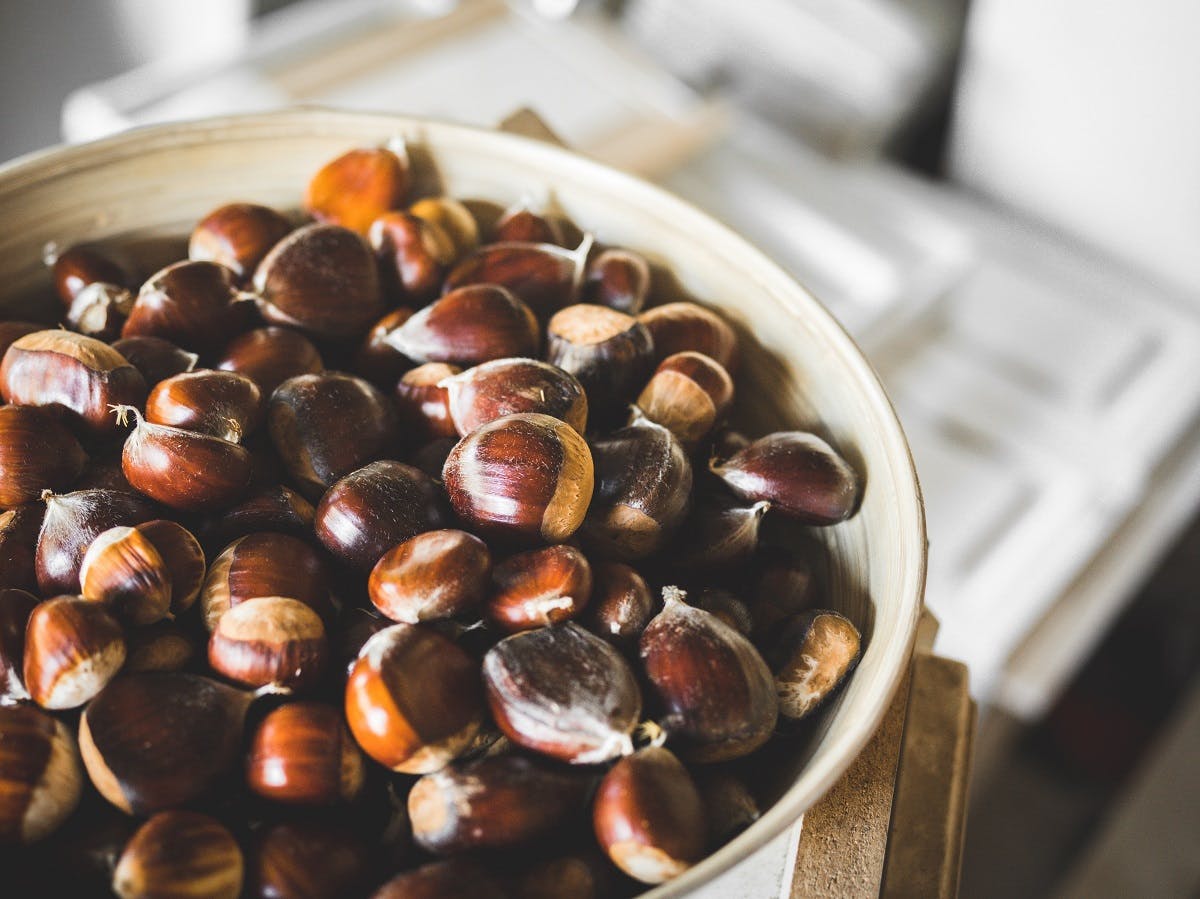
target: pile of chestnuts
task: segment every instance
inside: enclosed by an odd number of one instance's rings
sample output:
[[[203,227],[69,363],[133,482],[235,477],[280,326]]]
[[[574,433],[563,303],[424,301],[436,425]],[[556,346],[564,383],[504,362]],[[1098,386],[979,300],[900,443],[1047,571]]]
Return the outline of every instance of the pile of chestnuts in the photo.
[[[720,315],[692,301],[656,296],[652,266],[634,250],[598,244],[563,217],[522,205],[504,211],[439,195],[413,197],[409,158],[398,148],[363,148],[328,162],[310,181],[301,216],[243,202],[219,207],[194,227],[184,259],[147,274],[115,247],[83,244],[48,249],[56,322],[0,322],[0,862],[6,895],[157,897],[590,897],[630,895],[680,874],[751,823],[770,799],[763,747],[788,744],[858,662],[861,634],[842,614],[821,608],[831,561],[805,528],[843,522],[860,504],[861,476],[818,434],[787,430],[752,439],[730,429],[740,351],[738,332]]]

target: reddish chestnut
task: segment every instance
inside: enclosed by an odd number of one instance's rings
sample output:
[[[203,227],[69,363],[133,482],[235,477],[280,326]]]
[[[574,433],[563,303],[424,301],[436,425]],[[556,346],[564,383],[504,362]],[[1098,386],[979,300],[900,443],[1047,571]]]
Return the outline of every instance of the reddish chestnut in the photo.
[[[278,596],[258,596],[233,606],[220,617],[209,641],[208,660],[213,670],[235,682],[254,688],[270,687],[288,691],[309,689],[318,681],[328,664],[328,644],[324,626],[319,616],[307,605],[297,600]]]
[[[116,675],[126,659],[126,649],[121,626],[102,605],[77,597],[64,596],[44,601],[35,608],[27,624],[24,665],[24,682],[33,701],[44,708],[55,710],[76,708],[94,697]]]
[[[148,336],[125,337],[113,342],[111,347],[123,355],[142,375],[147,385],[151,387],[161,381],[174,375],[192,371],[199,360],[198,354],[184,350],[169,341],[159,337]]]
[[[234,372],[247,376],[257,384],[264,400],[269,399],[276,388],[286,380],[301,375],[318,373],[324,370],[322,358],[316,347],[302,333],[283,327],[271,326],[252,330],[237,336],[226,345],[214,367],[219,370]]]
[[[539,332],[537,322],[528,306],[501,285],[479,284],[453,290],[419,311],[388,335],[387,340],[396,350],[416,363],[444,362],[466,367],[505,357],[528,357],[536,354],[539,344]]]
[[[386,288],[404,302],[415,305],[424,305],[438,294],[447,268],[455,259],[455,247],[449,236],[440,228],[408,212],[392,211],[381,214],[372,224],[367,232],[367,238],[378,260]]]
[[[268,207],[251,203],[230,203],[217,208],[204,217],[193,230],[188,245],[189,259],[215,262],[231,270],[240,283],[248,282],[259,263],[271,248],[291,231],[291,224],[283,215]]]
[[[27,704],[0,707],[0,812],[0,845],[26,845],[44,839],[60,827],[74,811],[82,794],[83,774],[74,736],[65,724],[38,708]]]
[[[449,414],[459,435],[464,436],[479,427],[504,416],[517,413],[539,413],[563,420],[581,434],[585,433],[587,422],[587,397],[582,386],[574,376],[550,364],[533,359],[509,358],[484,363],[444,380],[442,388],[446,391]]]
[[[0,587],[0,706],[30,698],[23,682],[23,664],[27,623],[39,600],[32,594],[20,589]]]
[[[215,819],[192,811],[172,810],[156,814],[143,824],[125,847],[113,873],[112,890],[119,899],[187,899],[237,899],[241,892],[244,868],[242,852],[231,833]]]
[[[354,799],[362,790],[365,774],[364,760],[348,731],[338,708],[318,702],[294,702],[275,709],[262,720],[253,738],[247,761],[246,780],[251,790],[265,798],[285,803],[305,805],[325,805]]]
[[[624,650],[635,646],[643,630],[655,614],[655,601],[646,582],[637,571],[628,565],[616,562],[601,562],[592,565],[594,582],[592,597],[581,621],[591,632]]]
[[[432,361],[405,372],[395,385],[394,398],[399,415],[401,427],[405,434],[413,434],[415,443],[424,444],[441,437],[457,437],[458,433],[451,417],[449,405],[449,390],[444,382],[461,371],[457,366]]]
[[[700,352],[684,351],[670,356],[662,361],[639,395],[636,403],[645,416],[671,430],[685,446],[696,447],[726,415],[733,401],[734,386],[731,378],[720,364]]]
[[[86,550],[100,533],[119,525],[134,525],[156,518],[156,507],[142,496],[117,490],[87,489],[59,495],[44,495],[45,510],[37,540],[36,557],[36,572],[39,591],[42,595],[77,594],[80,590],[79,570]]]
[[[484,597],[491,568],[491,555],[485,543],[473,535],[457,530],[433,530],[410,538],[385,553],[371,571],[368,586],[371,601],[380,612],[395,621],[408,623],[455,616],[469,611],[479,605]]]
[[[263,404],[259,386],[247,376],[227,371],[204,370],[176,375],[158,383],[150,392],[146,404],[145,417],[150,423],[167,425],[214,436],[233,443],[239,443],[259,425]]]
[[[78,294],[90,284],[104,283],[118,287],[131,287],[134,283],[134,277],[122,260],[103,248],[88,244],[75,244],[59,252],[55,246],[47,247],[46,261],[51,267],[56,290],[65,308],[69,307]]]
[[[604,306],[577,304],[557,312],[548,324],[548,361],[576,376],[584,388],[592,410],[597,414],[611,414],[632,400],[652,370],[654,346],[649,331],[632,316]]]
[[[247,855],[246,896],[250,899],[341,899],[348,896],[361,896],[364,883],[371,871],[369,849],[356,836],[333,823],[306,820],[266,826],[256,833]]]
[[[226,544],[251,533],[269,531],[295,536],[311,536],[315,510],[311,503],[292,489],[281,485],[259,489],[241,503],[224,512],[212,531],[213,539],[219,544]]]
[[[539,319],[544,320],[575,300],[583,274],[583,268],[592,243],[589,237],[576,250],[567,250],[556,245],[510,242],[490,244],[481,248],[458,263],[447,275],[444,288],[447,292],[471,285],[489,284],[504,287],[528,306]]]
[[[363,234],[378,216],[401,205],[408,191],[410,180],[407,154],[394,152],[390,148],[377,147],[351,150],[325,164],[309,182],[304,202],[305,211],[321,222],[330,222]]]
[[[486,613],[489,621],[505,632],[512,633],[546,626],[577,617],[588,603],[592,590],[591,567],[582,552],[571,546],[556,545],[528,551],[511,556],[495,568],[492,575],[493,589],[487,603]]]
[[[60,490],[69,486],[79,477],[88,458],[76,438],[51,409],[34,406],[0,406],[0,508],[7,509],[37,500],[45,489]]]
[[[731,326],[718,314],[698,304],[681,301],[654,307],[641,313],[638,319],[652,335],[656,362],[680,352],[693,351],[703,353],[716,361],[729,372],[735,373],[739,354],[737,337]]]
[[[105,283],[93,283],[82,289],[74,298],[64,317],[67,327],[76,332],[107,342],[119,336],[134,304],[134,294],[125,288]]]
[[[38,589],[37,572],[35,556],[43,514],[42,506],[28,505],[0,513],[0,588],[14,588],[36,593]]]
[[[383,388],[390,388],[412,365],[411,361],[392,346],[388,341],[389,334],[398,328],[414,314],[414,310],[406,307],[399,307],[388,312],[374,324],[363,339],[353,361],[354,373]]]
[[[81,591],[85,598],[105,604],[123,619],[136,626],[148,625],[163,619],[169,614],[172,595],[172,574],[166,562],[151,540],[135,527],[119,526],[99,534],[85,553],[80,570]]]
[[[170,573],[171,588],[170,597],[170,611],[174,614],[179,614],[192,606],[198,596],[205,577],[206,563],[204,552],[195,536],[184,527],[173,521],[159,519],[137,525],[136,530],[150,542],[158,552]]]
[[[216,349],[247,322],[248,308],[238,291],[234,273],[220,264],[204,261],[182,261],[164,268],[151,277],[142,287],[122,331],[122,337],[155,336],[168,340],[183,348],[199,351]]]
[[[585,303],[606,306],[630,315],[637,315],[641,310],[650,291],[651,278],[649,266],[643,257],[631,251],[618,248],[608,248],[595,255],[588,264],[583,285],[582,298]]]
[[[310,544],[296,537],[279,533],[266,532],[251,534],[238,538],[224,549],[212,562],[200,593],[201,612],[208,630],[212,632],[225,612],[250,599],[263,596],[286,596],[304,603],[323,617],[330,614],[330,583],[325,563]]]
[[[521,202],[507,209],[497,221],[493,229],[491,243],[515,242],[524,243],[540,243],[564,246],[565,242],[561,225],[556,218],[536,212],[531,208],[528,202]]]

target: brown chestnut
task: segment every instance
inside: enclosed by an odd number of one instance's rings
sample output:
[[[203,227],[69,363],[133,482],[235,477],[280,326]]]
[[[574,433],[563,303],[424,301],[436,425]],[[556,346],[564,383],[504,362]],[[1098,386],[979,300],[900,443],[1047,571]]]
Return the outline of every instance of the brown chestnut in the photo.
[[[117,287],[132,287],[136,280],[123,261],[109,251],[92,244],[75,244],[61,251],[54,245],[47,246],[45,260],[50,267],[56,290],[64,307],[69,307],[79,293],[91,284],[104,283]]]
[[[691,463],[679,441],[666,428],[635,414],[632,424],[590,444],[596,472],[596,494],[587,514],[581,533],[589,550],[607,558],[630,561],[644,558],[658,551],[678,528],[689,509],[693,480]]]
[[[821,570],[824,560],[824,548],[814,540],[802,542],[802,553],[769,553],[758,568],[750,596],[750,606],[754,623],[753,638],[760,647],[777,638],[784,624],[798,614],[819,605]]]
[[[135,427],[126,439],[122,452],[122,469],[127,480],[136,490],[174,509],[201,511],[223,508],[234,503],[247,491],[252,475],[252,456],[244,447],[221,438],[147,421],[135,406],[118,406],[115,410],[120,421],[126,422],[130,412],[135,418]]]
[[[492,574],[493,589],[487,603],[486,612],[488,620],[502,630],[508,633],[543,627],[577,617],[588,603],[592,590],[591,567],[582,552],[572,546],[556,545],[515,554],[495,567]]]
[[[168,340],[183,348],[202,352],[220,347],[230,334],[240,330],[248,321],[249,305],[238,292],[234,272],[213,262],[189,260],[175,263],[154,274],[142,286],[122,331],[122,337],[155,336]]]
[[[118,339],[112,343],[112,348],[116,350],[141,373],[147,385],[151,387],[161,381],[174,375],[194,370],[199,359],[198,354],[182,349],[169,341],[159,337],[147,336],[138,336]]]
[[[119,336],[134,304],[134,294],[125,288],[106,283],[93,283],[82,289],[74,298],[64,316],[65,324],[73,331],[107,342]]]
[[[655,361],[660,361],[678,352],[695,351],[711,357],[732,374],[736,371],[739,353],[737,336],[730,325],[718,314],[696,303],[681,301],[654,307],[641,313],[638,319],[649,331],[653,339]]]
[[[86,550],[100,533],[120,525],[132,526],[156,518],[155,505],[139,495],[118,490],[86,489],[58,495],[44,494],[45,510],[37,540],[35,561],[38,589],[43,596],[80,593],[79,571]]]
[[[35,556],[44,510],[38,505],[27,505],[0,513],[0,588],[14,588],[34,593],[38,592],[37,570],[35,562]]]
[[[477,248],[479,244],[479,227],[474,216],[466,205],[456,199],[445,196],[434,196],[420,199],[413,203],[408,210],[412,215],[437,228],[449,239],[452,249],[451,262],[456,261]]]
[[[224,549],[212,562],[200,593],[201,612],[207,629],[212,633],[225,612],[252,598],[266,596],[285,596],[306,604],[321,616],[330,615],[330,582],[325,563],[313,547],[297,537],[280,533],[265,532],[251,534],[238,538]]]
[[[456,437],[434,439],[416,450],[410,460],[413,465],[436,480],[440,481],[446,460],[459,441]]]
[[[335,340],[359,337],[385,312],[375,257],[361,234],[335,224],[314,224],[294,231],[277,243],[257,267],[253,283],[259,298],[259,312],[268,322],[296,327],[319,338]]]
[[[177,672],[125,674],[113,680],[85,709],[80,723],[79,740],[83,761],[94,786],[113,805],[130,814],[144,815],[186,804],[208,793],[234,766],[240,751],[245,715],[253,696],[199,675]]]
[[[573,622],[510,636],[489,649],[483,661],[483,677],[492,714],[503,733],[521,746],[572,764],[597,764],[633,752],[632,735],[642,710],[641,693],[634,673],[616,648]]]
[[[416,363],[444,362],[466,367],[501,358],[534,356],[538,350],[540,337],[536,319],[527,305],[502,286],[491,284],[477,284],[450,291],[431,304],[421,309],[388,335],[387,340],[396,350]]]
[[[589,262],[586,270],[582,292],[582,299],[584,303],[606,306],[630,315],[637,315],[642,309],[651,287],[651,273],[646,260],[640,255],[629,250],[618,248],[607,248],[596,254]]]
[[[26,627],[33,610],[40,601],[32,594],[20,589],[5,587],[0,589],[0,706],[17,701],[28,699],[29,695],[23,684],[23,665]]]
[[[449,414],[459,435],[464,436],[479,427],[506,415],[529,412],[545,414],[563,420],[582,435],[586,430],[588,409],[586,393],[577,379],[566,371],[539,360],[519,358],[507,358],[484,363],[445,380],[442,388],[446,391]]]
[[[716,494],[700,496],[678,530],[670,560],[676,569],[683,571],[694,568],[710,571],[733,568],[748,562],[758,547],[762,519],[772,505],[767,502],[748,504],[738,499]]]
[[[799,615],[788,624],[775,642],[771,652],[781,715],[789,719],[799,719],[808,715],[837,689],[857,663],[861,653],[861,635],[853,623],[843,615],[829,610],[813,610]]]
[[[512,242],[494,243],[482,247],[462,260],[450,271],[445,280],[444,290],[448,292],[471,285],[488,284],[502,286],[527,305],[538,318],[543,321],[565,306],[575,301],[583,275],[583,270],[592,242],[589,236],[573,251],[555,245]]]
[[[450,617],[470,611],[481,603],[486,592],[491,565],[491,555],[484,541],[463,531],[445,529],[425,532],[402,542],[385,553],[371,571],[367,590],[375,607],[391,620],[408,623]]]
[[[443,523],[440,492],[430,477],[412,466],[392,461],[380,461],[371,463],[343,477],[326,492],[316,510],[314,528],[322,544],[341,561],[364,572],[369,572],[389,548],[420,533],[440,527]]]
[[[580,527],[592,497],[594,477],[591,453],[584,439],[565,422],[537,413],[517,413],[487,423],[461,440],[447,458],[442,478],[455,513],[474,528],[508,538],[562,543]]]
[[[315,510],[311,503],[292,489],[281,485],[256,490],[247,499],[224,512],[212,531],[212,536],[218,545],[227,544],[239,538],[255,532],[272,531],[293,536],[311,536]]]
[[[457,437],[458,433],[451,417],[449,405],[449,391],[444,382],[461,371],[457,366],[439,362],[429,362],[407,371],[397,381],[394,392],[394,399],[399,415],[401,428],[405,434],[413,434],[413,443],[422,444],[443,437]]]
[[[345,715],[351,731],[361,748],[376,761],[392,770],[415,775],[439,770],[467,749],[482,724],[484,709],[478,663],[451,640],[425,625],[396,624],[375,634],[367,641],[351,670],[345,693]]]
[[[643,630],[655,614],[655,601],[645,580],[631,566],[618,562],[600,562],[592,565],[594,582],[591,600],[580,622],[593,633],[621,649],[628,649],[635,646]]]
[[[456,255],[454,245],[450,238],[440,227],[405,211],[390,211],[382,214],[371,224],[367,233],[367,239],[378,261],[385,288],[403,302],[414,305],[423,305],[437,296],[448,266],[453,263]]]
[[[126,648],[121,626],[103,606],[80,597],[63,596],[41,602],[34,610],[27,624],[24,663],[24,682],[32,700],[44,708],[55,710],[76,708],[94,697],[117,673],[126,660]]]
[[[385,883],[372,895],[370,899],[509,899],[509,895],[496,878],[486,872],[477,862],[468,859],[452,858],[443,861],[426,864],[420,867],[397,875]]]
[[[811,433],[792,431],[773,433],[759,439],[722,462],[714,460],[709,469],[738,495],[751,502],[766,501],[778,512],[810,525],[832,525],[851,517],[857,510],[860,498],[860,482],[849,464],[822,439]]]
[[[280,802],[305,805],[326,805],[354,799],[362,790],[365,774],[365,765],[360,751],[347,730],[339,708],[316,702],[295,702],[279,707],[266,715],[255,732],[247,758],[246,779],[248,787],[261,797]]]
[[[230,269],[241,284],[249,281],[259,263],[269,250],[292,230],[290,222],[280,213],[266,206],[245,202],[222,205],[206,215],[194,228],[189,239],[188,252],[189,259],[214,262]]]
[[[682,873],[702,858],[705,850],[706,832],[702,800],[693,780],[679,760],[666,748],[650,746],[618,761],[602,780],[594,799],[593,818],[597,840],[612,861],[628,875],[644,883],[655,884],[666,882]]]
[[[247,376],[257,384],[263,399],[269,399],[276,387],[288,379],[301,375],[318,373],[324,370],[321,355],[311,341],[298,331],[276,326],[269,326],[248,331],[233,338],[225,347],[214,366],[217,370],[234,372]]]
[[[172,594],[171,570],[153,543],[137,527],[117,526],[98,535],[85,553],[80,570],[81,592],[85,598],[104,603],[123,619],[136,626],[148,625],[163,619],[169,614]]]
[[[613,894],[615,872],[608,860],[596,851],[584,851],[537,861],[522,872],[515,886],[515,899],[600,899]]]
[[[199,654],[198,646],[190,630],[186,630],[174,621],[165,620],[149,626],[131,629],[126,635],[127,655],[123,671],[127,673],[181,671],[192,666]]]
[[[734,388],[732,379],[720,364],[700,352],[684,351],[663,359],[637,398],[637,404],[645,416],[671,430],[685,447],[695,447],[709,434],[717,423],[724,418],[733,402]]]
[[[244,870],[243,855],[232,834],[218,821],[206,815],[186,810],[172,810],[158,813],[143,824],[126,845],[113,873],[112,891],[120,899],[188,899],[237,899],[241,892]]]
[[[491,243],[511,242],[552,244],[565,247],[565,241],[560,222],[554,217],[539,213],[533,210],[527,200],[513,205],[503,212],[493,227]]]
[[[333,223],[363,234],[379,215],[402,205],[410,186],[408,154],[381,147],[351,150],[328,162],[317,171],[308,184],[304,202],[305,211],[319,221]]]
[[[229,371],[204,370],[176,375],[160,382],[150,392],[146,402],[145,417],[150,423],[167,425],[214,436],[233,443],[240,443],[258,424],[262,416],[262,398],[258,385],[247,376]]]
[[[414,840],[421,848],[440,855],[485,849],[509,849],[531,846],[548,839],[583,813],[592,779],[585,775],[552,767],[517,754],[504,754],[426,774],[413,785],[407,800]]]
[[[364,337],[353,360],[353,372],[382,388],[390,388],[407,371],[412,367],[412,362],[392,346],[387,339],[389,334],[400,326],[414,314],[414,310],[406,307],[399,307],[388,312],[374,324]]]
[[[660,723],[669,736],[684,741],[686,757],[695,762],[718,762],[741,757],[757,749],[772,735],[779,713],[773,676],[763,659],[748,639],[710,613],[685,603],[683,591],[669,586],[663,590],[664,607],[641,634],[639,651],[645,675],[666,715]]]
[[[332,823],[307,820],[299,820],[265,827],[257,833],[248,850],[245,895],[250,899],[337,899],[363,895],[362,888],[371,870],[369,850],[355,835]]]
[[[697,773],[696,782],[702,800],[707,828],[707,838],[710,851],[715,850],[754,823],[761,815],[759,803],[743,781],[735,775],[718,767],[704,769]]]
[[[750,637],[754,626],[753,617],[747,605],[732,592],[721,588],[713,587],[705,587],[695,592],[692,598],[694,606],[708,612],[744,636]]]
[[[76,438],[51,409],[41,406],[0,406],[0,510],[36,501],[45,489],[60,490],[70,486],[80,475],[88,458]]]
[[[548,324],[548,361],[574,375],[585,388],[591,410],[596,414],[610,415],[631,401],[650,373],[653,363],[653,344],[648,330],[632,316],[604,306],[578,304],[564,308],[555,314]]]
[[[232,607],[221,616],[210,638],[208,656],[210,667],[224,677],[251,688],[277,688],[284,691],[303,690],[313,687],[327,668],[329,651],[325,628],[319,616],[307,605],[295,599],[277,596],[259,596],[244,601]]]
[[[324,372],[294,377],[280,385],[272,395],[268,407],[268,426],[273,443],[299,490],[315,501],[338,479],[372,461],[389,456],[395,451],[398,440],[397,418],[393,406],[379,390],[363,379],[339,372]]]
[[[206,563],[204,552],[199,542],[191,532],[177,523],[169,520],[157,519],[137,525],[135,529],[152,544],[165,563],[171,579],[170,608],[171,614],[178,614],[192,607],[198,596],[205,577]]]
[[[74,811],[82,795],[83,775],[75,739],[66,725],[37,707],[23,704],[14,706],[0,706],[0,808],[0,844],[26,845],[44,839],[60,827]]]
[[[141,374],[114,349],[98,340],[68,331],[51,330],[37,332],[18,339],[9,348],[0,364],[0,393],[6,402],[15,405],[63,407],[76,415],[90,434],[101,437],[112,436],[119,427],[109,411],[111,406],[123,404],[141,405],[146,395],[146,384]]]

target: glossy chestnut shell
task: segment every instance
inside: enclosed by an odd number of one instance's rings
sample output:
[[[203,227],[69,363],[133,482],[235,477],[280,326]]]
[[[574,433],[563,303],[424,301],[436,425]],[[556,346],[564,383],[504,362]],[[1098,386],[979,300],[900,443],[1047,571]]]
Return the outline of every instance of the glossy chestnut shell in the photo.
[[[541,413],[563,420],[581,434],[586,432],[588,413],[587,396],[582,386],[574,376],[552,365],[538,360],[519,358],[507,358],[484,363],[445,379],[442,383],[449,415],[459,436],[464,436],[479,427],[504,416],[517,413]]]
[[[455,616],[472,610],[483,601],[491,569],[491,555],[486,544],[475,536],[460,530],[441,529],[419,534],[400,543],[384,554],[372,570],[368,583],[368,592],[376,609],[391,620],[408,623]]]
[[[182,261],[166,267],[155,274],[143,284],[121,333],[121,337],[154,336],[167,340],[183,348],[200,352],[214,350],[249,321],[248,314],[251,310],[238,294],[235,275],[230,269],[209,261]]]
[[[365,769],[361,753],[347,730],[340,709],[322,702],[292,702],[273,710],[264,717],[253,736],[246,764],[246,781],[251,790],[264,798],[284,803],[304,805],[325,805],[354,799],[363,788]]]
[[[34,406],[11,406],[0,406],[0,509],[8,509],[37,500],[45,489],[61,490],[70,486],[80,475],[88,458],[76,438],[51,409]]]
[[[36,707],[24,704],[0,708],[0,779],[0,844],[26,845],[44,839],[60,827],[76,808],[82,794],[83,775],[75,739],[67,725]]]
[[[217,208],[200,220],[192,231],[188,246],[189,259],[215,262],[231,270],[240,283],[248,282],[260,261],[274,245],[291,231],[291,224],[282,214],[266,206],[250,203],[230,203]]]
[[[248,331],[233,338],[225,347],[214,366],[217,370],[234,372],[247,376],[257,384],[264,402],[269,399],[276,388],[285,381],[296,376],[321,372],[324,366],[320,353],[310,340],[299,332],[286,327],[270,326]]]
[[[387,340],[397,351],[416,363],[441,362],[468,367],[495,359],[510,357],[528,357],[536,355],[541,340],[537,321],[529,307],[505,288],[494,284],[477,284],[450,291],[431,304],[421,309],[388,335]]]

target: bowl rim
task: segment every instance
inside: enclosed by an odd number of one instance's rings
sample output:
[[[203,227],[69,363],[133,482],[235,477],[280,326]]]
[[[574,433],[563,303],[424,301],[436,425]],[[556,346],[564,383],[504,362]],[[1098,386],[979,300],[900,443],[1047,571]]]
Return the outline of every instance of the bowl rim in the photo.
[[[864,695],[836,738],[805,765],[796,781],[752,826],[676,878],[639,895],[652,899],[678,896],[712,880],[750,856],[799,820],[843,775],[877,731],[901,683],[913,651],[927,575],[928,546],[923,498],[912,453],[893,405],[875,370],[851,336],[814,294],[749,241],[705,211],[660,186],[548,141],[507,131],[440,120],[432,117],[342,110],[319,106],[300,106],[275,111],[226,115],[140,126],[97,140],[73,145],[61,144],[28,153],[0,164],[0,200],[33,182],[106,164],[113,159],[145,151],[148,144],[158,149],[194,144],[239,130],[244,139],[294,136],[299,128],[330,135],[354,127],[375,126],[381,134],[421,140],[425,135],[486,151],[505,148],[526,158],[531,166],[548,173],[572,171],[576,180],[619,192],[623,202],[638,198],[638,205],[653,205],[665,216],[686,224],[698,242],[719,241],[724,254],[734,253],[756,273],[756,281],[793,316],[818,321],[839,361],[858,378],[873,417],[885,426],[878,436],[884,443],[900,519],[902,543],[896,553],[906,561],[898,592],[905,606],[901,620],[905,633],[870,643],[884,653],[879,670],[891,688]]]

